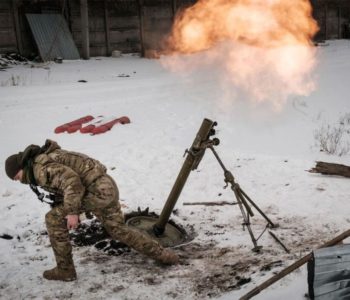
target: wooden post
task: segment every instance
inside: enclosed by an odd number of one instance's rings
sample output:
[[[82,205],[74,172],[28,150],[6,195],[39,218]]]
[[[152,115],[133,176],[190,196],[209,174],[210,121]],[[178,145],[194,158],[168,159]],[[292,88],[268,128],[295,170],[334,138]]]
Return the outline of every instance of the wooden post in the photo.
[[[177,9],[177,5],[176,0],[172,0],[172,4],[173,18],[173,22],[175,19]]]
[[[143,8],[144,0],[138,0],[139,16],[140,35],[141,57],[145,57],[144,37],[144,12]]]
[[[341,8],[342,7],[338,6],[338,39],[341,39],[342,38],[342,34],[340,33],[342,33],[341,22]]]
[[[327,20],[328,16],[328,11],[327,2],[325,5],[325,11],[324,9],[325,17],[325,23],[324,21],[325,25],[325,40],[327,40],[328,36]]]
[[[13,0],[12,5],[13,11],[13,15],[15,32],[16,36],[17,50],[19,53],[19,54],[23,55],[23,45],[21,35],[21,31],[19,19],[18,8],[19,5],[18,0]]]
[[[106,49],[106,56],[110,56],[111,54],[110,36],[110,27],[108,14],[108,10],[107,5],[108,5],[107,0],[104,0],[104,15],[105,31]]]
[[[70,2],[68,1],[66,1],[64,9],[66,18],[70,32],[72,33],[72,22],[71,17]]]
[[[82,44],[82,55],[84,59],[89,59],[90,57],[89,38],[89,29],[88,10],[88,5],[87,0],[80,0],[80,6],[81,20],[81,24]]]

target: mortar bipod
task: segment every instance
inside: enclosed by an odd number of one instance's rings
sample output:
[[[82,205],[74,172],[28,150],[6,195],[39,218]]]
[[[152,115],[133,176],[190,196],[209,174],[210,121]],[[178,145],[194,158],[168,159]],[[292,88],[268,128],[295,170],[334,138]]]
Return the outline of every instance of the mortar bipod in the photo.
[[[242,225],[247,227],[249,233],[253,243],[254,247],[251,251],[259,252],[262,247],[257,245],[257,241],[260,237],[256,239],[251,228],[250,223],[250,217],[254,216],[254,214],[248,203],[249,202],[261,215],[268,223],[267,226],[269,225],[273,228],[276,227],[275,225],[263,212],[248,196],[240,187],[238,183],[235,182],[233,174],[226,168],[213,146],[216,144],[211,144],[207,146],[213,153],[222,168],[224,172],[225,179],[224,180],[226,185],[223,187],[226,188],[230,183],[231,189],[234,193],[242,215],[244,221]]]

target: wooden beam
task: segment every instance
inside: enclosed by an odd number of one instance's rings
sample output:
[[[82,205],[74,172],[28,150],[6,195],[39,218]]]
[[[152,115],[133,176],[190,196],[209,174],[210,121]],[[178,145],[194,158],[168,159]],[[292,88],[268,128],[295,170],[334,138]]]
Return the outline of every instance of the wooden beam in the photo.
[[[335,175],[350,178],[350,166],[340,164],[318,161],[317,163],[316,161],[316,166],[310,170],[308,171],[311,173],[320,173],[326,175]]]
[[[87,0],[80,0],[80,6],[81,20],[81,24],[82,44],[82,55],[84,59],[88,59],[90,58],[90,54],[89,35],[89,28],[88,9],[88,5]]]
[[[341,12],[341,8],[342,7],[338,6],[338,39],[341,39],[342,38],[342,34],[341,21],[342,14]]]
[[[328,36],[328,28],[327,23],[328,19],[327,21],[328,17],[328,7],[326,2],[325,7],[324,13],[325,15],[325,23],[324,21],[325,27],[325,40],[327,40]]]
[[[106,49],[106,56],[110,56],[111,54],[110,33],[110,26],[108,14],[108,9],[107,4],[108,6],[107,0],[104,0],[104,15],[105,31]]]
[[[143,8],[144,2],[143,0],[137,0],[138,2],[139,23],[140,29],[140,35],[141,57],[144,57],[145,55],[144,38],[144,12]]]
[[[239,203],[235,202],[221,201],[212,201],[210,202],[184,202],[183,205],[196,205],[213,206],[218,206],[231,205],[235,205]]]
[[[177,8],[177,1],[176,0],[172,0],[172,5],[173,19],[174,22],[176,14]]]
[[[18,8],[19,4],[19,0],[13,0],[12,3],[13,12],[14,26],[16,36],[17,50],[19,53],[19,54],[23,55],[23,44],[21,34],[21,30],[20,26]]]
[[[297,261],[291,265],[287,267],[278,273],[262,283],[246,294],[242,296],[238,299],[241,300],[246,300],[250,299],[260,293],[260,292],[268,287],[277,281],[289,274],[301,266],[309,261],[312,257],[313,256],[312,252],[311,252]],[[333,239],[329,241],[318,247],[318,249],[332,246],[336,245],[342,241],[343,240],[350,236],[350,230],[347,230]]]

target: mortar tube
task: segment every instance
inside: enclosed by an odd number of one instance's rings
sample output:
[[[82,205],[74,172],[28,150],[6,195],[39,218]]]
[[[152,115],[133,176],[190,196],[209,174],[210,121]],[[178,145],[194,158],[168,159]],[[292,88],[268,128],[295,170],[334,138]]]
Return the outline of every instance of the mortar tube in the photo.
[[[153,227],[153,231],[156,236],[160,236],[164,233],[166,224],[167,224],[171,214],[186,182],[189,175],[191,171],[194,160],[194,156],[189,153],[182,167],[174,185],[170,193],[161,213],[157,222]]]
[[[201,144],[209,138],[210,131],[213,126],[214,122],[208,119],[204,119],[201,126],[191,147],[190,151],[187,152],[187,156],[179,173],[171,191],[161,213],[157,222],[153,227],[153,231],[156,236],[160,236],[164,233],[166,225],[174,208],[184,186],[193,167],[196,160],[201,158],[204,154],[205,149],[201,149]],[[198,157],[193,153],[199,153]],[[199,151],[203,151],[202,155]]]

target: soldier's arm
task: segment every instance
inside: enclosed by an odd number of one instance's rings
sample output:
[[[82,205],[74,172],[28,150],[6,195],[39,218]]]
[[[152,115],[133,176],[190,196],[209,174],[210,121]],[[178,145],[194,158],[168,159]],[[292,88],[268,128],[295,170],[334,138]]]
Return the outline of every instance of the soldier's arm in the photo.
[[[36,166],[35,175],[38,185],[40,186],[55,190],[64,196],[64,204],[65,212],[69,215],[78,215],[80,208],[81,204],[81,200],[85,192],[85,188],[82,183],[78,174],[68,167],[57,163],[50,163],[46,165]]]

